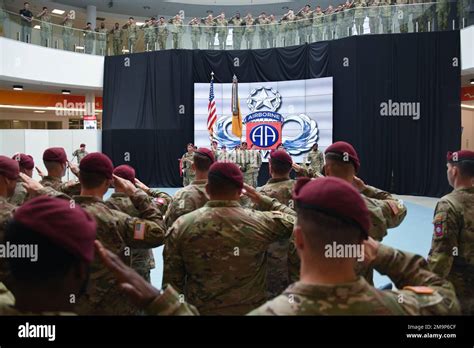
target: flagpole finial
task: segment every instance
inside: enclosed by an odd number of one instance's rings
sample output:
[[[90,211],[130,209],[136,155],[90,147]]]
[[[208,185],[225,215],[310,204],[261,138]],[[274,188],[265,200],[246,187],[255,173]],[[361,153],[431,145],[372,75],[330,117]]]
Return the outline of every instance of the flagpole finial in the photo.
[[[211,71],[211,76],[214,77],[214,75],[215,75],[213,71]]]

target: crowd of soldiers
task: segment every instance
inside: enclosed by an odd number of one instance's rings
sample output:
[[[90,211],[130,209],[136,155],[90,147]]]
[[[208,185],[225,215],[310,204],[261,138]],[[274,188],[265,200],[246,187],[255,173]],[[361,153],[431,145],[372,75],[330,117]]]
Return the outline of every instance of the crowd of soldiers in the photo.
[[[188,23],[180,13],[169,19],[153,17],[147,19],[143,25],[138,25],[134,18],[130,17],[127,23],[123,25],[116,23],[112,29],[107,29],[103,21],[98,28],[93,28],[89,22],[83,30],[85,53],[92,53],[96,41],[96,53],[103,55],[107,53],[109,46],[113,55],[137,52],[137,44],[140,32],[143,32],[143,50],[148,51],[171,48],[183,48],[183,36],[188,30],[192,49],[215,49],[216,38],[218,49],[242,49],[245,42],[245,48],[271,48],[279,46],[288,46],[369,33],[376,34],[394,32],[396,23],[399,32],[404,33],[409,32],[409,23],[415,32],[451,29],[452,24],[447,22],[450,11],[448,0],[438,0],[435,5],[426,0],[348,0],[338,5],[330,5],[325,9],[315,5],[313,10],[309,4],[298,11],[289,10],[278,19],[273,14],[267,15],[264,11],[255,19],[250,12],[244,17],[238,12],[229,19],[223,12],[216,16],[211,12],[204,18],[193,17]],[[52,21],[46,6],[35,18],[41,22],[41,45],[52,47]],[[73,26],[74,20],[73,12],[68,12],[61,22],[64,49],[72,51],[75,43]],[[25,3],[25,7],[21,13],[22,36],[27,40],[28,32],[31,37],[31,28],[34,17],[29,8],[29,3]],[[468,0],[460,0],[457,4],[458,19],[454,27],[459,28],[467,25],[469,6]],[[2,0],[0,0],[0,27],[2,22]],[[368,31],[363,27],[367,17],[369,25]],[[229,33],[232,37],[231,46],[227,45]],[[171,37],[171,47],[167,47],[168,36]]]
[[[214,142],[210,148],[196,148],[189,143],[183,171],[192,168],[193,174],[187,185],[171,197],[165,193],[151,189],[137,179],[134,168],[128,165],[113,166],[112,161],[102,153],[85,153],[85,145],[74,154],[81,157],[78,166],[70,162],[63,148],[49,148],[44,151],[42,160],[47,172],[39,182],[31,178],[36,163],[30,155],[18,153],[12,157],[0,156],[0,315],[43,315],[75,313],[81,315],[336,315],[439,315],[474,314],[474,152],[463,150],[447,154],[447,178],[454,191],[439,200],[434,213],[432,246],[427,258],[395,249],[381,243],[391,229],[402,224],[407,213],[405,203],[391,194],[366,184],[357,175],[362,164],[352,144],[340,141],[329,146],[323,154],[315,144],[303,164],[296,164],[282,146],[270,153],[269,164],[270,180],[260,189],[245,183],[246,167]],[[164,286],[161,291],[150,284],[150,270],[155,266],[151,249],[164,244]],[[395,285],[396,290],[380,290],[373,287],[372,270],[388,275]],[[21,246],[37,246],[39,256],[33,261],[27,254],[8,257],[10,251]],[[62,182],[68,167],[78,179]],[[243,144],[233,152],[244,154],[252,150]],[[105,201],[104,196],[112,185],[115,192]],[[298,180],[289,178],[292,170],[297,172]]]

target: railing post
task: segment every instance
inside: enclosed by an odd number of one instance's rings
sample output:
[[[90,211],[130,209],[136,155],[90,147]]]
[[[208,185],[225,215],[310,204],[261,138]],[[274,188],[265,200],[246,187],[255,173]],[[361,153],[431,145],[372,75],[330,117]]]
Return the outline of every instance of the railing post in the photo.
[[[428,21],[428,32],[431,32],[431,23],[432,22]]]
[[[418,20],[415,24],[415,32],[418,32],[419,31],[419,27]]]

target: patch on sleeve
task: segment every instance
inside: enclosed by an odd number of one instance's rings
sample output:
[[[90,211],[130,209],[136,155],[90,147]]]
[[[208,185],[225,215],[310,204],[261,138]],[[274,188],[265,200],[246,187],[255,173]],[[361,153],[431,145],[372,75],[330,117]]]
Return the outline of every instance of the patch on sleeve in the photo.
[[[447,214],[445,213],[438,213],[437,215],[436,213],[434,220],[433,219],[434,230],[434,234],[435,238],[443,238],[446,232],[446,226]]]
[[[424,286],[407,286],[402,289],[404,290],[408,290],[413,292],[417,294],[424,295],[431,295],[434,293],[434,289]]]
[[[165,204],[165,200],[162,198],[154,198],[153,201],[156,205],[163,205]]]
[[[146,225],[145,223],[141,221],[137,221],[134,226],[134,239],[137,240],[144,240],[145,238]]]
[[[400,211],[399,208],[399,203],[398,203],[395,201],[391,200],[387,200],[387,202],[389,205],[391,209],[394,216],[398,215]]]

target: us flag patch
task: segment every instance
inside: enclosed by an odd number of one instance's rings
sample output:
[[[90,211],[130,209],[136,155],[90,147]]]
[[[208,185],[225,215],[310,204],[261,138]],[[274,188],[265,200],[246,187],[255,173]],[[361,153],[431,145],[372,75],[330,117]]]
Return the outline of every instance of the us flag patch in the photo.
[[[144,240],[146,226],[145,223],[141,222],[136,222],[134,228],[134,239],[137,240]]]

